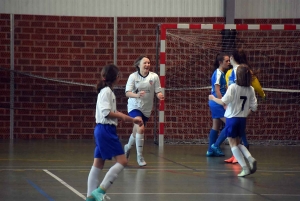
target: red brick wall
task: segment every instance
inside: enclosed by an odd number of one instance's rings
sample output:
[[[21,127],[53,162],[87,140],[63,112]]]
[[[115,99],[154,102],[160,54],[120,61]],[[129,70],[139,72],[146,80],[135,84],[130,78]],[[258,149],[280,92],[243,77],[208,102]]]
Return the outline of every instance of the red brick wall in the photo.
[[[113,62],[113,18],[93,17],[40,16],[33,15],[15,15],[15,70],[57,79],[90,84],[96,84],[102,66]],[[96,100],[96,95],[92,87],[84,86],[63,85],[50,81],[41,81],[37,79],[31,79],[23,75],[16,74],[15,123],[14,137],[24,139],[85,139],[93,137],[94,117],[94,111]],[[121,89],[115,90],[118,98],[118,110],[126,112],[127,99],[122,88],[125,84],[129,74],[136,70],[132,66],[133,62],[139,55],[144,54],[152,59],[151,64],[154,72],[155,67],[156,51],[155,47],[156,39],[155,31],[158,24],[163,23],[225,23],[224,18],[213,17],[203,18],[188,18],[138,17],[118,17],[118,65],[123,75],[120,84]],[[263,111],[257,117],[268,117],[267,121],[273,123],[266,123],[262,125],[258,122],[249,124],[247,133],[255,139],[264,139],[268,140],[279,139],[287,139],[300,140],[300,127],[298,122],[300,121],[299,106],[288,106],[283,113],[281,106],[271,105],[264,105],[259,109]],[[0,104],[1,117],[0,126],[0,139],[9,138],[9,81],[9,72],[0,70],[1,85]],[[10,16],[6,14],[0,14],[0,21],[0,67],[10,69],[10,56],[9,52],[10,42]],[[202,126],[200,135],[206,137],[211,125],[211,119],[208,107],[203,109],[203,117],[196,124]],[[299,19],[294,19],[290,22],[282,19],[277,20],[242,20],[236,19],[236,23],[299,23]],[[121,138],[127,139],[131,132],[132,124],[121,122],[118,127],[118,132]],[[146,139],[152,139],[154,123],[152,114],[146,130]],[[274,132],[274,136],[269,134]]]

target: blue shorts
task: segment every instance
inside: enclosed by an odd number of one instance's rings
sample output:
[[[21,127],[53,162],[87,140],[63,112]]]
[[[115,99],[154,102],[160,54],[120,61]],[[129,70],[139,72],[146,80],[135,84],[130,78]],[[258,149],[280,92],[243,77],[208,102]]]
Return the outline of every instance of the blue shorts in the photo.
[[[124,153],[121,142],[120,142],[116,132],[116,126],[107,124],[97,124],[95,127],[94,131],[94,135],[96,146],[94,152],[94,158],[100,158],[104,160],[110,160],[114,157],[119,155],[123,155]]]
[[[242,117],[234,117],[232,118],[226,118],[225,131],[227,137],[231,137],[233,138],[240,137],[245,133],[246,123],[246,118]]]
[[[211,113],[212,118],[215,119],[223,118],[225,113],[225,110],[223,106],[221,105],[220,105],[214,101],[210,100],[209,101],[209,106]]]
[[[144,116],[144,114],[139,110],[135,109],[133,110],[128,113],[130,117],[134,118],[138,116],[142,118],[144,126],[146,126],[146,124],[149,119],[148,117]]]

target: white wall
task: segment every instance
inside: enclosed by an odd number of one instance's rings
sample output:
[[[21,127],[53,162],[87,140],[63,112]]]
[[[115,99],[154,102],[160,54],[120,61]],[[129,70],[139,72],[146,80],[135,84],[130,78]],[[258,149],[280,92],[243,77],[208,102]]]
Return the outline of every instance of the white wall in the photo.
[[[0,0],[0,13],[17,14],[55,15],[74,16],[84,16],[123,17],[131,17],[135,16],[142,17],[224,17],[224,0]]]
[[[251,19],[255,18],[268,19],[276,18],[274,19],[285,18],[300,18],[300,0],[236,0],[235,3],[235,19]]]

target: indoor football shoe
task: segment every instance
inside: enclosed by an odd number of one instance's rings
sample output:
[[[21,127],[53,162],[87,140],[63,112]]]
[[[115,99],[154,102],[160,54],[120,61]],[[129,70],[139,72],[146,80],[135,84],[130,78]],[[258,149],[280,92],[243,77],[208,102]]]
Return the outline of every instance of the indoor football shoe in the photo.
[[[251,156],[250,155],[247,159],[249,163],[250,167],[250,170],[251,174],[255,173],[257,169],[257,163],[256,159]]]
[[[236,160],[235,156],[232,162],[233,164],[238,163],[237,158]]]
[[[96,201],[94,197],[88,197],[87,196],[86,201]]]
[[[240,171],[242,172],[237,175],[239,177],[243,177],[251,174],[250,171],[250,170],[247,166],[245,167],[244,167],[242,171]]]
[[[225,156],[225,155],[221,150],[219,147],[214,146],[214,143],[213,145],[212,143],[211,148],[215,156]]]
[[[110,199],[105,193],[102,189],[98,188],[93,191],[92,192],[92,196],[94,197],[95,201],[105,201],[106,199],[106,198],[110,200]]]
[[[138,157],[137,155],[137,161],[140,167],[141,166],[146,166],[147,165],[143,157],[144,156],[139,155]]]
[[[213,157],[214,156],[214,152],[212,151],[207,151],[206,154],[207,157]]]

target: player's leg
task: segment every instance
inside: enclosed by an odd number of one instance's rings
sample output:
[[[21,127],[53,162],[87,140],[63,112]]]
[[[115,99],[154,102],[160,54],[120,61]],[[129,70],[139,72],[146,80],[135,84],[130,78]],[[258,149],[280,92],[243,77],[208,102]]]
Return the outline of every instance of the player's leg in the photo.
[[[244,145],[240,144],[238,146],[240,150],[248,161],[250,166],[250,170],[252,174],[256,172],[257,168],[257,162],[255,158],[253,157],[249,151]]]
[[[213,144],[211,146],[212,152],[213,150],[214,155],[219,156],[223,156],[225,155],[222,151],[220,147],[221,144],[223,143],[227,136],[226,135],[225,129],[223,128],[220,134]],[[221,127],[223,121],[224,123],[226,122],[226,118],[224,117],[219,119],[219,123],[220,127],[219,128]]]
[[[213,119],[213,125],[211,129],[208,137],[209,137],[208,149],[206,153],[206,156],[211,157],[209,156],[214,156],[214,153],[211,147],[214,143],[216,140],[218,136],[219,130],[217,128],[219,123],[219,119]]]
[[[242,133],[241,138],[241,140],[244,146],[248,148],[249,146],[248,139],[247,141],[246,134],[246,130]]]
[[[211,114],[213,121],[213,125],[210,131],[209,136],[208,150],[207,151],[206,156],[221,156],[220,153],[216,152],[215,153],[212,149],[212,146],[215,142],[218,136],[218,134],[222,124],[221,118],[224,118],[225,109],[220,105],[210,100],[209,102],[209,106],[211,113]]]
[[[119,139],[116,133],[116,128],[115,126],[107,125],[105,131],[101,134],[102,138],[99,138],[100,142],[99,141],[100,145],[99,147],[102,158],[104,160],[110,159],[114,157],[116,161],[116,162],[109,170],[106,174],[99,187],[93,191],[92,190],[92,195],[95,199],[97,201],[103,201],[106,196],[106,192],[113,183],[115,179],[116,179],[118,175],[124,168],[127,164],[127,160],[125,156],[124,151],[121,144]]]
[[[92,191],[96,189],[97,189],[100,184],[100,180],[99,179],[101,170],[102,170],[104,165],[104,161],[100,158],[94,158],[93,166],[92,166],[88,176],[87,187],[87,197],[86,201],[94,201],[95,199],[92,195]],[[95,150],[95,156],[97,152],[97,150],[96,152],[97,146]]]
[[[127,164],[127,159],[124,153],[123,155],[119,155],[115,157],[116,162],[109,170],[106,174],[98,189],[94,190],[92,193],[92,194],[96,201],[100,201],[104,200],[105,196],[106,196],[106,192],[111,186],[117,178],[119,174],[124,168]]]
[[[239,139],[237,139],[229,137],[228,140],[231,147],[232,152],[234,156],[240,165],[241,165],[242,169],[241,173],[239,174],[238,175],[238,176],[243,177],[250,174],[250,170],[245,161],[244,156],[240,150],[238,146],[238,143]]]
[[[136,134],[137,130],[135,125],[133,125],[133,130],[132,134],[131,134],[127,144],[124,146],[125,155],[127,159],[129,159],[130,153],[131,148],[132,148],[135,143],[136,139]]]
[[[245,128],[246,118],[228,118],[226,121],[226,125],[228,140],[233,154],[236,159],[241,166],[243,170],[241,172],[238,176],[243,177],[250,174],[250,170],[244,158],[244,156],[238,146],[240,143],[240,139],[241,133]]]
[[[135,125],[137,130],[136,137],[136,145],[137,157],[137,161],[140,167],[141,166],[146,166],[146,163],[143,156],[144,142],[144,138],[145,124],[142,126]]]

